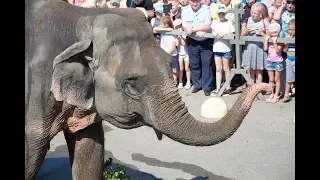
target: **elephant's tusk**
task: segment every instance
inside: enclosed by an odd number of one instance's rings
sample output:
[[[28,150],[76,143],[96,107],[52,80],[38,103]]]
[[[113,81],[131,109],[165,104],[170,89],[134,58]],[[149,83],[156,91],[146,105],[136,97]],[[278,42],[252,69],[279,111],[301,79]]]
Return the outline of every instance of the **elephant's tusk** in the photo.
[[[163,136],[163,134],[158,130],[154,128],[153,128],[157,136],[158,140],[162,140]]]
[[[85,59],[89,61],[93,61],[94,59],[92,57],[88,56],[84,56]]]

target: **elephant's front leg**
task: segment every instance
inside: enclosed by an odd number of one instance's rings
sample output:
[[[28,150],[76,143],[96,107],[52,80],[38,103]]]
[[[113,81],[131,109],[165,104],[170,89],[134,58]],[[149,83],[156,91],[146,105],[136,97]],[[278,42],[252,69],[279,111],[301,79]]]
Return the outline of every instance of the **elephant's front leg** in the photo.
[[[103,129],[101,121],[91,125],[84,129],[72,134],[67,132],[64,132],[65,137],[68,147],[69,154],[70,158],[70,162],[72,169],[72,174],[73,180],[101,180],[102,178],[104,159],[104,136]]]

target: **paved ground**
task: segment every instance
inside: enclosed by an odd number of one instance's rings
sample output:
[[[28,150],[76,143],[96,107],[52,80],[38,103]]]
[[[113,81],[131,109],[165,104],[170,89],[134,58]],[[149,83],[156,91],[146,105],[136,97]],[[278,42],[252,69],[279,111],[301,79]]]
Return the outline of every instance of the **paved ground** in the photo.
[[[240,127],[233,136],[224,142],[214,146],[208,147],[193,147],[184,145],[173,141],[165,136],[160,142],[151,128],[145,127],[132,130],[127,130],[119,129],[105,122],[104,124],[105,134],[105,159],[112,157],[115,163],[125,166],[127,174],[131,176],[133,180],[154,180],[158,178],[162,178],[166,180],[200,180],[207,176],[211,180],[227,180],[231,179],[242,180],[252,179],[257,180],[290,180],[295,179],[295,125],[293,121],[295,109],[295,99],[286,104],[279,102],[276,104],[267,104],[261,101],[256,101]],[[62,133],[60,133],[51,141],[51,148],[39,173],[38,179],[51,180],[57,179],[62,180],[71,180],[71,173],[68,158],[67,147]],[[190,90],[181,90],[180,92],[189,108],[191,114],[200,119],[200,108],[202,104],[208,97],[205,97],[202,91],[191,96]],[[238,94],[225,97],[221,97],[230,108],[236,100]]]

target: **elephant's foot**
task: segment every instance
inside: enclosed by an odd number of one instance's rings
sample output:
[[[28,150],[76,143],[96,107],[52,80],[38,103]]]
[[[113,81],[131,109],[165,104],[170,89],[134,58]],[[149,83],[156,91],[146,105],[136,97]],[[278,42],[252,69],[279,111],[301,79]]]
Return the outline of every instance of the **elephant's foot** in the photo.
[[[69,117],[67,121],[66,122],[65,130],[70,133],[74,133],[85,128],[94,123],[98,122],[100,118],[97,117],[97,113],[93,113],[88,115],[87,115],[82,118],[77,117],[75,116]]]

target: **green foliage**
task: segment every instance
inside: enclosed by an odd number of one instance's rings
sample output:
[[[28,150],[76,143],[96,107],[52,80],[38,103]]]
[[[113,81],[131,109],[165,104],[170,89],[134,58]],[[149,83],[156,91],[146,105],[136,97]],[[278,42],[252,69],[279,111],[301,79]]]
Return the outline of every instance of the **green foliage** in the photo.
[[[104,167],[105,171],[103,173],[103,180],[131,180],[131,177],[125,175],[125,168],[121,168],[121,167],[114,168],[110,165],[112,165],[112,158],[110,158],[105,162]]]

